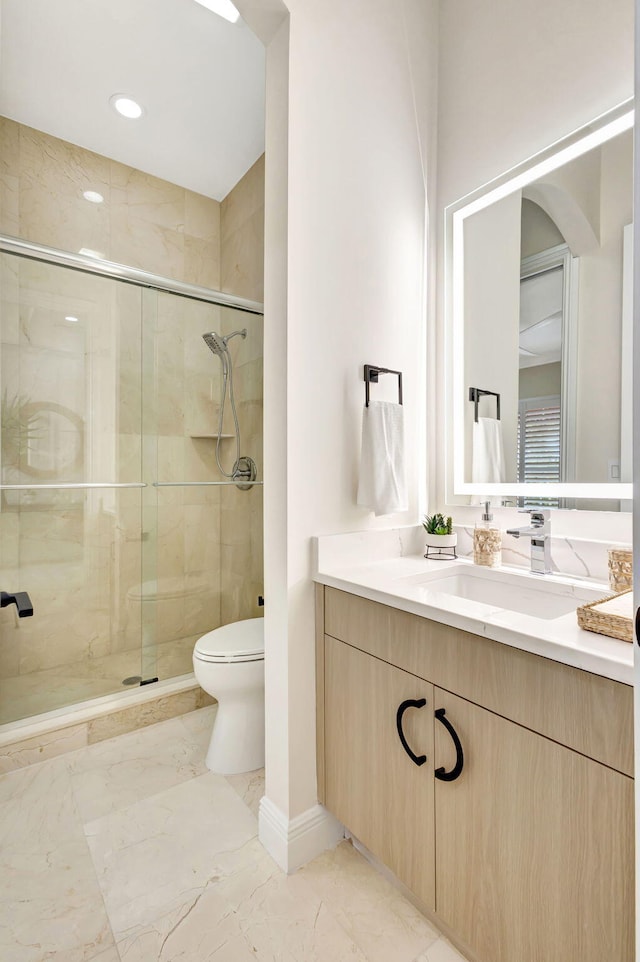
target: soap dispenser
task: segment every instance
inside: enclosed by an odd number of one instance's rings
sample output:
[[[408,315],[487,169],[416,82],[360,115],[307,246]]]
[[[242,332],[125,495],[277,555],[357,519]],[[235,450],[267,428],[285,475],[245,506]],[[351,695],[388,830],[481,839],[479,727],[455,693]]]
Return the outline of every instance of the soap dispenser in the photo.
[[[502,544],[501,532],[497,524],[493,522],[493,516],[490,510],[490,501],[485,501],[485,509],[481,521],[476,522],[474,530],[474,546],[473,551],[474,563],[479,565],[493,567],[500,565]]]

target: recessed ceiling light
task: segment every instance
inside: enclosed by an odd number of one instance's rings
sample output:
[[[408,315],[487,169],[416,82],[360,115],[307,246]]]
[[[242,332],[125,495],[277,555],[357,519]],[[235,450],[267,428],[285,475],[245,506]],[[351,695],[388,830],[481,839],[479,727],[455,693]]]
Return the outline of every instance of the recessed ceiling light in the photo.
[[[91,190],[87,190],[83,192],[83,197],[88,201],[95,204],[99,204],[103,203],[104,199],[103,195],[96,191]]]
[[[79,318],[76,316],[69,315],[64,317],[65,321],[71,322],[75,323],[79,321]]]
[[[122,116],[128,119],[137,119],[143,114],[143,108],[135,101],[131,98],[123,94],[115,94],[110,97],[109,102],[114,109]]]
[[[230,0],[195,0],[200,4],[212,12],[233,23],[237,22],[240,16],[239,12]]]
[[[104,259],[104,253],[92,249],[84,248],[84,247],[79,250],[79,254],[89,257],[100,259]]]

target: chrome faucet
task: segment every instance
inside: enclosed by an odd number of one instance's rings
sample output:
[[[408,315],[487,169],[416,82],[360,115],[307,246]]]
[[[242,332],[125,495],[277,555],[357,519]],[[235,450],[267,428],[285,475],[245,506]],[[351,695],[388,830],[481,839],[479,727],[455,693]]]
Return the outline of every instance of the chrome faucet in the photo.
[[[532,573],[545,574],[551,573],[551,553],[550,549],[551,515],[550,510],[532,509],[520,509],[520,513],[528,513],[531,517],[531,525],[522,528],[508,529],[506,533],[516,538],[524,536],[531,538],[531,565],[530,569]]]

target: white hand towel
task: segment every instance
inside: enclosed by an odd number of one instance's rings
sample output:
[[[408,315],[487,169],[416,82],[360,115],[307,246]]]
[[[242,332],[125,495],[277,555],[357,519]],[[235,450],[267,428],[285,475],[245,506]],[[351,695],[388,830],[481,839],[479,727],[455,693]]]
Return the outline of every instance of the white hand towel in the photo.
[[[361,461],[357,503],[372,509],[377,516],[408,510],[405,471],[403,408],[401,404],[382,401],[370,401],[369,406],[364,408],[363,417]]]
[[[473,441],[472,482],[477,483],[499,483],[505,481],[505,464],[501,421],[493,418],[480,417],[473,425]]]

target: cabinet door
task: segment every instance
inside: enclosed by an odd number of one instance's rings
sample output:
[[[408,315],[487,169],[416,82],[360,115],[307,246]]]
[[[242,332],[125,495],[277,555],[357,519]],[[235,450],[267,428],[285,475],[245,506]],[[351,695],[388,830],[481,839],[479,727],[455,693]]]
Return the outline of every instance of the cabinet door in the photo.
[[[433,685],[334,639],[326,636],[325,641],[325,804],[352,833],[430,908],[434,908],[434,858],[433,835],[434,801],[433,770]],[[408,747],[403,747],[397,728],[400,709],[400,727]],[[416,764],[408,752],[412,752],[422,764]]]
[[[633,962],[633,945],[633,782],[630,778],[453,695],[436,689],[436,707],[442,706],[460,738],[466,755],[463,773],[455,782],[436,781],[436,912],[485,962]],[[436,721],[436,764],[452,768],[456,754],[448,732]]]

